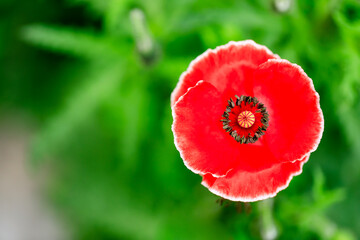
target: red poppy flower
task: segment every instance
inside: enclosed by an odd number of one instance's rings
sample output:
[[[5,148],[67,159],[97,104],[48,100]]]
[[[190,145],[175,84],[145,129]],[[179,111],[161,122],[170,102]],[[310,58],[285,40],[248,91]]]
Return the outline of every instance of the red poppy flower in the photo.
[[[256,201],[275,196],[279,191],[287,187],[292,177],[301,173],[303,164],[308,160],[310,153],[316,150],[322,136],[324,123],[322,111],[319,102],[319,94],[315,91],[312,81],[299,66],[281,59],[265,47],[257,44],[250,40],[239,42],[231,42],[214,50],[208,50],[194,60],[182,75],[171,97],[171,104],[174,121],[172,127],[176,146],[185,164],[189,169],[203,177],[202,184],[215,194],[234,201]]]

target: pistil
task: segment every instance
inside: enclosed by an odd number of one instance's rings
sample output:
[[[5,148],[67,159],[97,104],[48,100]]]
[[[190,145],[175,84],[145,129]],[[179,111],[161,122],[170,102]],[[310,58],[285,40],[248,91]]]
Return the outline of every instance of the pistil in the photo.
[[[250,111],[244,111],[239,114],[237,119],[240,126],[244,128],[250,128],[255,122],[255,115]]]

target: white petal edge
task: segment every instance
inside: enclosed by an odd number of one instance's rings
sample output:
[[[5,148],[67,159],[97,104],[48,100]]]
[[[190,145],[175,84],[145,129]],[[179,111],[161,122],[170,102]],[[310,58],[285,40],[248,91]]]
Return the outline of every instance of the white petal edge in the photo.
[[[287,188],[289,185],[293,177],[301,174],[303,169],[303,165],[309,160],[310,154],[308,154],[305,160],[301,162],[300,170],[297,172],[291,173],[285,184],[283,186],[279,186],[273,193],[268,194],[260,195],[254,198],[248,197],[237,197],[225,194],[213,189],[203,181],[200,183],[204,186],[211,192],[214,194],[226,199],[233,201],[246,202],[253,202],[275,197],[277,193]]]
[[[216,54],[221,50],[228,48],[231,46],[241,46],[250,45],[254,47],[259,50],[265,50],[266,53],[275,57],[275,59],[280,59],[280,57],[276,54],[275,54],[265,46],[258,44],[252,40],[245,40],[241,41],[237,41],[239,42],[231,41],[224,45],[219,46],[214,49],[208,49],[203,53],[197,57],[192,61],[191,62],[188,67],[187,70],[182,73],[177,84],[175,88],[171,94],[171,104],[175,106],[176,103],[180,98],[176,101],[174,101],[175,95],[179,90],[181,85],[183,84],[183,80],[186,73],[192,70],[194,66],[195,65],[203,59],[208,57],[209,54],[212,53]]]

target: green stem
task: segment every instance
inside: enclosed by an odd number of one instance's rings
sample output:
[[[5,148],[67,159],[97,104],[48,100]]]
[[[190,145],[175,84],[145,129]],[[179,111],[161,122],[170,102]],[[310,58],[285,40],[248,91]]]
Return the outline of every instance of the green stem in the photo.
[[[147,25],[145,16],[143,12],[139,9],[133,9],[130,13],[130,17],[132,29],[138,52],[145,63],[149,64],[155,61],[157,56],[157,52],[156,45],[152,38],[150,31]]]
[[[278,233],[273,216],[273,207],[274,199],[269,199],[258,202],[258,206],[260,217],[260,230],[261,236],[263,240],[272,240],[277,238],[278,234]]]

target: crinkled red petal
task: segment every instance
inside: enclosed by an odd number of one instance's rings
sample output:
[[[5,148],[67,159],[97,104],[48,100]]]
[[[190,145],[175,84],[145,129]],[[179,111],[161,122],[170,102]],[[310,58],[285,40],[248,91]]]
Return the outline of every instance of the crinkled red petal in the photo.
[[[196,58],[190,65],[188,69],[182,74],[178,83],[171,97],[171,106],[173,106],[179,98],[187,92],[188,88],[195,86],[198,81],[203,80],[212,84],[219,91],[223,93],[230,91],[227,95],[230,96],[234,96],[234,94],[243,95],[251,95],[252,91],[252,76],[255,69],[261,64],[265,62],[269,59],[279,58],[265,47],[257,44],[251,40],[245,40],[247,41],[235,42],[230,42],[213,50],[209,49],[204,53]]]
[[[261,200],[273,197],[280,191],[287,187],[293,176],[299,175],[301,173],[303,164],[308,160],[309,156],[308,154],[299,161],[282,163],[275,164],[269,168],[258,172],[249,172],[239,168],[231,170],[226,176],[217,178],[210,174],[204,174],[202,184],[215,194],[227,199],[234,201],[238,201],[249,202]]]
[[[218,90],[208,82],[200,81],[178,100],[172,109],[174,121],[172,128],[175,139],[175,144],[180,153],[185,165],[194,172],[203,174],[210,173],[216,176],[225,176],[230,170],[239,166],[243,169],[250,172],[260,171],[267,168],[278,162],[263,142],[261,137],[255,144],[240,144],[223,129],[223,125],[220,121],[227,99],[223,99]]]
[[[324,125],[324,121],[322,111],[320,107],[318,93],[315,91],[312,80],[308,77],[300,67],[285,60],[271,60],[261,65],[254,75],[254,95],[260,99],[266,106],[270,116],[269,126],[264,137],[266,138],[268,146],[275,157],[281,162],[292,161],[303,158],[307,154],[316,150],[322,136]]]

